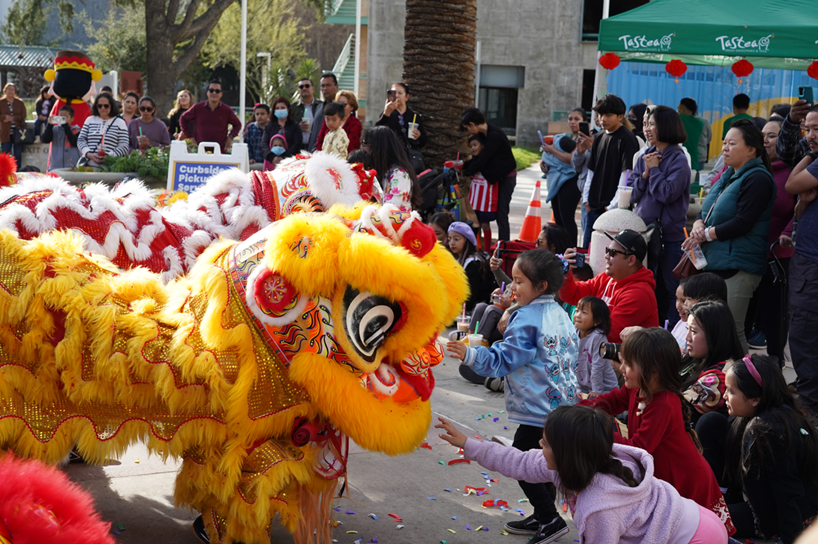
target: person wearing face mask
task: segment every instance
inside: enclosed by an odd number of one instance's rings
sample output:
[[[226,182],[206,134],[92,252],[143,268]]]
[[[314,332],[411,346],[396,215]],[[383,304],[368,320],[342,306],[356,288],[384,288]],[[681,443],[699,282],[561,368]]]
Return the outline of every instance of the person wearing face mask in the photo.
[[[272,112],[273,116],[264,128],[261,141],[266,146],[267,152],[264,157],[265,165],[279,162],[285,158],[297,155],[302,149],[302,131],[293,116],[293,108],[287,98],[280,96],[275,99],[272,106]],[[274,135],[282,135],[286,145],[282,146],[284,150],[281,154],[277,155],[271,150],[272,146],[271,141]]]
[[[277,134],[272,137],[270,144],[271,147],[270,152],[264,162],[264,171],[273,171],[280,162],[287,151],[287,142],[285,136],[281,134]]]

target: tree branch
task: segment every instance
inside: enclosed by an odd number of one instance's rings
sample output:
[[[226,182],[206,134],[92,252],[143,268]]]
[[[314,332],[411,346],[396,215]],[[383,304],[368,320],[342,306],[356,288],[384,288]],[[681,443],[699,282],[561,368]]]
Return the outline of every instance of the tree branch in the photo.
[[[209,33],[215,26],[223,12],[232,4],[237,0],[217,0],[212,6],[208,8],[206,12],[192,22],[188,29],[188,32],[181,39],[185,39],[195,35],[197,36],[203,32]]]
[[[210,32],[218,21],[218,17],[216,17],[211,27],[204,32],[197,34],[192,44],[173,62],[172,69],[174,73],[181,73],[198,55],[209,36]]]
[[[167,6],[165,18],[168,22],[168,24],[175,25],[178,12],[179,4],[179,0],[170,0]]]
[[[190,4],[187,8],[183,22],[179,25],[175,25],[175,19],[174,22],[174,29],[178,31],[177,35],[174,38],[175,44],[191,36],[190,32],[190,28],[195,19],[198,8],[202,0],[191,0]],[[211,11],[212,7],[208,8],[203,16],[207,15]]]

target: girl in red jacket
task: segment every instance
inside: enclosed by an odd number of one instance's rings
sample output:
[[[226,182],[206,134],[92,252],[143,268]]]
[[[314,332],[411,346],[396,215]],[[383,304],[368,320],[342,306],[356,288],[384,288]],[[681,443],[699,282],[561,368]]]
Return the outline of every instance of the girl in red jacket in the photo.
[[[599,397],[578,403],[600,408],[612,415],[628,410],[628,438],[615,436],[616,443],[639,447],[653,455],[655,463],[655,476],[668,482],[676,488],[680,494],[713,511],[721,519],[730,535],[735,532],[727,507],[712,470],[701,454],[697,437],[690,427],[690,411],[681,397],[679,372],[681,356],[677,343],[670,332],[656,327],[632,332],[626,339],[621,348],[620,359],[625,385]]]

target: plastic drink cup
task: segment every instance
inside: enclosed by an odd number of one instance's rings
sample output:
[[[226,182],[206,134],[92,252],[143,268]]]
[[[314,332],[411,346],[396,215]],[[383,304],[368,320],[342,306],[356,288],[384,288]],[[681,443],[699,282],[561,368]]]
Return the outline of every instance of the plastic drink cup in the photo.
[[[691,247],[689,251],[691,260],[697,270],[703,269],[707,264],[707,260],[702,251],[701,246],[696,245]]]
[[[468,330],[469,322],[469,318],[458,317],[457,320],[457,330],[460,332],[467,332]]]
[[[474,348],[482,346],[483,336],[482,334],[469,334],[468,337],[469,347]]]
[[[627,208],[630,206],[630,202],[633,188],[629,186],[621,186],[617,189],[619,190],[618,197],[618,208]]]
[[[415,139],[413,135],[413,131],[418,129],[418,123],[414,122],[409,122],[408,125],[409,126],[408,133],[408,138],[411,139]]]
[[[546,144],[553,145],[554,137],[553,135],[547,135],[544,137],[544,141]]]
[[[103,149],[99,149],[97,152],[97,156],[101,159],[104,159],[105,155],[106,157],[106,153]]]

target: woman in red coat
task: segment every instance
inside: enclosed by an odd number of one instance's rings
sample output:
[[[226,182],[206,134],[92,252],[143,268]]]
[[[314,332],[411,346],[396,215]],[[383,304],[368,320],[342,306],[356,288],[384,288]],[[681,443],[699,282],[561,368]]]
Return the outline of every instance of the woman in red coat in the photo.
[[[354,115],[357,111],[359,106],[356,98],[353,92],[346,90],[340,90],[335,97],[335,101],[345,105],[345,115],[342,127],[349,138],[348,153],[360,149],[361,145],[362,124],[360,120]],[[323,124],[320,129],[317,139],[316,150],[321,152],[323,145],[324,139],[328,132],[327,124]]]
[[[735,528],[713,472],[701,453],[697,438],[689,424],[689,407],[681,400],[679,371],[681,356],[678,345],[670,332],[656,327],[637,331],[627,336],[620,352],[621,369],[626,385],[593,399],[583,400],[578,404],[597,407],[612,415],[628,410],[628,437],[615,436],[615,442],[644,449],[654,457],[655,476],[673,485],[681,495],[716,513],[725,525],[729,535],[735,534]]]

